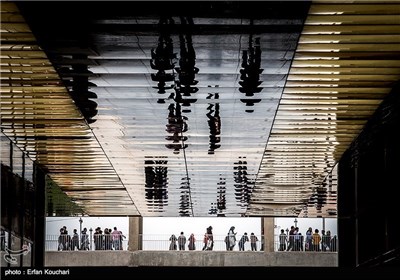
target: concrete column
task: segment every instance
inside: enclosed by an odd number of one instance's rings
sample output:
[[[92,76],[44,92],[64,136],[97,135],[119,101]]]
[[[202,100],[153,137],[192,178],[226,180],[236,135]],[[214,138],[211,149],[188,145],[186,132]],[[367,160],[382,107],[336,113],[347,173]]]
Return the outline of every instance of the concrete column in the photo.
[[[35,163],[34,170],[35,190],[34,195],[35,199],[34,200],[34,224],[33,222],[34,232],[32,254],[32,267],[44,267],[45,251],[45,213],[45,191],[46,189],[45,174]]]
[[[143,235],[142,237],[143,231],[143,218],[141,217],[129,217],[129,230],[128,239],[129,237],[128,245],[128,249],[129,251],[133,251],[142,250],[142,241]]]
[[[272,217],[263,217],[262,220],[263,233],[264,241],[264,251],[267,252],[274,252],[274,218]]]

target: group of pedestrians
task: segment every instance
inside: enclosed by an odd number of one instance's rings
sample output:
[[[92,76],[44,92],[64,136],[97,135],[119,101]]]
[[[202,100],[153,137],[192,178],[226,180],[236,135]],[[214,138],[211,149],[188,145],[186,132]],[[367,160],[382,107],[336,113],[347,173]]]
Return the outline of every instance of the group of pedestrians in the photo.
[[[239,251],[245,251],[245,242],[250,242],[252,252],[253,251],[257,251],[257,244],[259,240],[257,236],[252,233],[248,236],[247,232],[244,233],[237,243],[236,237],[237,233],[233,225],[229,230],[224,240],[226,247],[226,251],[232,251],[237,244]],[[196,240],[193,232],[188,239],[186,237],[182,231],[178,237],[174,234],[171,235],[169,239],[170,243],[169,250],[185,250],[186,242],[189,250],[196,250],[196,246],[195,244]],[[203,244],[202,251],[212,251],[214,247],[214,236],[212,230],[213,230],[212,226],[208,226],[203,238]]]
[[[245,249],[245,243],[250,241],[251,249],[251,251],[257,251],[257,244],[259,240],[257,236],[252,233],[250,235],[250,239],[246,231],[242,236],[239,240],[238,245],[239,251],[244,251]],[[236,234],[238,234],[234,232],[235,228],[233,225],[229,230],[224,240],[226,245],[226,250],[231,252],[234,248],[236,244]]]
[[[169,239],[170,243],[169,248],[169,250],[177,250],[178,247],[180,251],[181,250],[185,250],[186,240],[188,243],[188,249],[190,250],[194,250],[196,249],[195,242],[196,240],[193,233],[192,233],[187,240],[186,235],[185,237],[184,232],[181,232],[179,236],[177,238],[173,233]]]
[[[188,239],[186,237],[182,231],[178,237],[174,234],[171,235],[169,239],[170,243],[169,248],[169,250],[184,250],[187,242],[188,250],[193,251],[191,250],[196,250],[196,239],[193,233],[192,232]],[[204,235],[203,241],[204,245],[202,249],[203,250],[213,250],[214,242],[214,240],[212,230],[212,226],[210,226],[206,229],[206,233]]]
[[[89,235],[87,232],[87,228],[85,228],[81,231],[81,235],[79,236],[77,229],[73,229],[73,234],[69,235],[66,225],[60,229],[60,234],[58,238],[58,251],[90,250],[90,244]],[[94,247],[95,250],[123,250],[122,243],[124,238],[126,238],[121,231],[119,231],[115,226],[113,230],[110,228],[104,228],[104,234],[100,227],[97,227],[93,235]]]
[[[63,226],[60,230],[60,234],[58,238],[58,251],[68,251],[72,250],[79,249],[79,236],[76,229],[73,230],[73,234],[70,236],[69,234],[66,226]]]
[[[188,239],[186,237],[182,231],[178,237],[177,237],[173,233],[169,239],[170,243],[169,248],[169,250],[185,250],[185,246],[188,242],[187,247],[188,245],[188,250],[196,250],[196,239],[193,233],[190,235]],[[212,226],[210,226],[206,229],[206,233],[204,235],[203,241],[204,245],[202,249],[203,250],[213,250],[214,242],[214,240],[212,230]]]

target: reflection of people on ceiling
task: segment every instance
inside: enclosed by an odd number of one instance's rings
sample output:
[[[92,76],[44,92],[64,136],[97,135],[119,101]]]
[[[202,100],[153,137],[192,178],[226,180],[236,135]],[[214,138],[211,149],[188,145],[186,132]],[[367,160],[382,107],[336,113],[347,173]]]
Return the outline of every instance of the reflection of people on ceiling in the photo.
[[[186,177],[182,177],[181,180],[184,182],[181,182],[180,193],[181,193],[179,207],[180,210],[179,213],[180,216],[190,216],[191,212],[190,203],[190,198],[189,194],[190,188],[190,182],[189,184],[190,178]]]
[[[241,85],[240,92],[244,93],[248,96],[252,96],[256,93],[259,93],[263,89],[258,86],[263,82],[260,79],[260,74],[264,71],[261,68],[261,59],[260,38],[255,38],[254,47],[253,44],[252,35],[250,35],[249,42],[249,50],[243,50],[242,60],[243,59],[241,66],[244,67],[240,71],[241,75],[240,77],[241,81],[238,83]]]
[[[226,210],[226,178],[222,178],[221,176],[220,181],[218,184],[218,195],[217,202],[218,216],[223,216],[223,211]]]
[[[173,25],[173,19],[168,19],[162,18],[159,23],[160,29],[160,34],[157,47],[151,50],[151,55],[152,59],[150,63],[152,69],[161,70],[170,70],[174,68],[174,64],[173,60],[176,56],[173,51],[173,45],[169,30],[169,26]]]
[[[187,190],[182,190],[181,193],[179,207],[180,211],[179,212],[180,216],[190,216],[190,204],[189,191]]]
[[[260,81],[260,74],[264,71],[261,67],[261,56],[260,37],[256,37],[253,43],[253,37],[250,33],[249,42],[249,46],[248,50],[243,50],[242,57],[242,68],[240,71],[240,81],[239,82],[240,86],[239,91],[245,94],[245,96],[251,98],[240,99],[248,106],[254,106],[254,104],[259,102],[262,100],[253,98],[254,94],[262,91],[262,87],[260,87],[262,81]],[[253,112],[253,110],[247,109],[246,112]]]
[[[208,118],[208,122],[210,133],[209,137],[210,143],[208,154],[214,154],[214,150],[215,150],[221,147],[222,146],[216,143],[220,143],[221,126],[221,122],[219,110],[219,103],[215,103],[215,105],[211,104],[208,107],[209,112],[206,114]],[[215,92],[215,99],[219,99],[219,94]],[[214,108],[215,110],[212,109]]]
[[[248,203],[249,203],[252,191],[252,188],[254,184],[248,179],[247,166],[247,162],[245,158],[239,157],[239,161],[235,162],[234,171],[234,177],[235,185],[234,183],[235,191],[235,196],[239,206],[243,207],[247,207]]]
[[[173,103],[169,105],[168,125],[167,123],[166,128],[167,133],[172,133],[172,135],[166,137],[166,140],[174,142],[171,144],[166,144],[165,146],[170,149],[174,149],[174,154],[178,154],[180,149],[186,148],[189,145],[181,143],[188,139],[187,137],[182,135],[182,132],[186,132],[188,129],[187,123],[184,121],[188,119],[181,115],[181,107],[179,103]]]
[[[150,64],[152,69],[159,70],[156,74],[152,73],[150,78],[154,81],[158,82],[157,87],[153,87],[158,89],[158,93],[162,94],[166,92],[166,90],[174,88],[174,84],[167,85],[166,82],[174,82],[174,76],[173,70],[175,66],[175,62],[172,60],[176,59],[176,53],[173,52],[173,43],[170,34],[170,28],[174,23],[173,18],[160,18],[159,26],[160,28],[160,34],[157,45],[156,49],[151,49],[151,57]],[[169,73],[165,71],[171,71]],[[164,103],[163,101],[158,103]]]
[[[145,160],[145,179],[146,177],[145,186],[145,196],[149,206],[155,209],[161,209],[168,201],[168,183],[167,176],[168,170],[166,166],[167,161],[161,161]]]
[[[173,98],[176,103],[182,104],[182,106],[190,106],[191,103],[195,103],[197,100],[198,99],[190,98],[183,98],[181,91],[182,88],[179,81],[176,81],[175,93],[171,93],[171,94],[169,98]]]
[[[199,83],[195,79],[195,74],[199,73],[199,69],[195,65],[196,56],[192,41],[191,30],[192,25],[193,27],[193,22],[192,18],[188,17],[180,17],[183,32],[179,34],[180,46],[180,52],[179,67],[174,68],[177,71],[180,84],[180,89],[184,96],[189,96],[193,93],[198,91],[198,87],[190,87]]]
[[[158,89],[159,89],[158,93],[165,93],[165,90],[167,89],[171,89],[175,86],[172,84],[167,86],[166,83],[167,82],[173,82],[174,80],[174,75],[170,73],[167,73],[163,70],[159,70],[156,74],[152,73],[151,76],[152,80],[158,82],[157,87],[154,87]]]

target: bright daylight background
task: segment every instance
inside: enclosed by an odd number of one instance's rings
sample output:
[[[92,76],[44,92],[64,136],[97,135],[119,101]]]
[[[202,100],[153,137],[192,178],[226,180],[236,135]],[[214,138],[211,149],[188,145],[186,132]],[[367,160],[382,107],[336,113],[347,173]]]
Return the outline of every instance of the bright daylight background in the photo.
[[[191,218],[193,217],[145,217],[143,220],[143,240],[157,240],[153,242],[143,242],[143,249],[159,249],[164,250],[168,249],[169,237],[174,233],[177,237],[182,230],[187,238],[193,232],[198,242],[197,249],[201,250],[203,236],[209,226],[213,227],[214,240],[220,240],[219,248],[224,249],[223,240],[230,227],[234,225],[238,240],[246,231],[249,236],[253,232],[261,242],[261,218],[245,217],[233,218],[211,217]],[[82,217],[82,229],[86,227],[87,229],[99,227],[104,231],[105,228],[114,228],[114,226],[129,238],[128,234],[129,230],[129,217]],[[66,226],[70,236],[74,229],[80,230],[79,217],[48,217],[46,220],[46,240],[56,240],[58,236],[61,227]],[[309,226],[313,228],[313,232],[317,227],[321,233],[321,229],[330,230],[332,236],[337,235],[337,220],[334,218],[296,218],[297,225],[304,236]],[[295,224],[295,218],[275,218],[275,227],[274,231],[275,235],[279,234],[281,229],[288,229]],[[124,248],[126,249],[127,243],[125,239]],[[151,246],[153,243],[157,245]]]

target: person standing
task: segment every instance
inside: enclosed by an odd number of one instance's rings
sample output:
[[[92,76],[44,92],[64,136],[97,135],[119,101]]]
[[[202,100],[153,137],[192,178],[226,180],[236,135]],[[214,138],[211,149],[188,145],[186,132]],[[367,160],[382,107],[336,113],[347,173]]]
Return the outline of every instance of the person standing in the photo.
[[[119,231],[119,250],[123,250],[123,239],[127,238],[126,237],[122,232],[123,231]]]
[[[189,242],[188,247],[189,250],[195,250],[195,242],[196,240],[193,233],[192,233],[189,238],[188,241]]]
[[[112,241],[114,249],[115,250],[120,250],[120,231],[117,230],[117,227],[114,227],[114,229],[111,234],[112,236]]]
[[[321,230],[321,250],[323,251],[327,251],[329,249],[330,241],[330,236],[328,236],[325,232],[325,230]]]
[[[312,237],[313,245],[313,251],[320,251],[320,247],[321,237],[319,234],[319,230],[317,229],[316,228]]]
[[[251,250],[253,251],[257,251],[257,244],[258,240],[257,236],[254,235],[254,233],[251,233],[250,238]]]
[[[229,242],[228,250],[230,251],[234,250],[233,249],[236,244],[236,234],[238,234],[234,232],[235,228],[233,225],[229,230],[228,235],[228,244]]]
[[[178,244],[179,250],[185,250],[186,238],[184,234],[184,232],[181,232],[178,238]]]
[[[224,239],[224,242],[226,246],[226,250],[229,251],[229,237],[227,234]]]
[[[205,232],[203,243],[204,241],[204,245],[202,250],[213,250],[213,246],[214,244],[213,239],[212,226],[209,226],[206,230],[206,234]]]
[[[73,231],[73,235],[71,241],[71,250],[74,251],[76,247],[77,250],[79,250],[79,236],[77,232],[77,229],[74,229]]]
[[[293,226],[291,226],[291,228],[289,232],[289,244],[287,250],[287,251],[294,250],[294,241],[295,227]]]
[[[305,250],[307,251],[311,251],[313,250],[312,245],[312,239],[313,239],[312,235],[313,235],[312,229],[313,228],[309,227],[306,233],[306,239]]]
[[[208,239],[207,231],[204,235],[203,240],[203,244],[204,244],[202,249],[203,251],[207,249],[207,245]]]
[[[238,246],[239,244],[239,251],[244,251],[244,246],[247,241],[249,241],[249,239],[246,232],[244,234],[239,241]]]
[[[112,238],[111,229],[105,228],[104,233],[104,250],[112,250]]]
[[[287,239],[287,235],[284,233],[284,229],[281,229],[281,232],[279,236],[279,247],[278,251],[285,251],[286,249],[286,245],[288,240]]]
[[[87,232],[87,228],[84,228],[81,233],[81,243],[80,250],[89,250],[89,240]]]
[[[60,228],[60,234],[58,238],[58,251],[61,251],[66,250],[65,243],[64,232],[64,228]]]
[[[71,250],[72,246],[70,245],[72,245],[71,240],[71,236],[69,234],[67,229],[66,228],[65,226],[64,233],[64,237],[66,241],[65,250]]]
[[[335,235],[331,238],[330,243],[330,251],[332,252],[336,252],[337,250],[337,235]]]
[[[176,237],[173,233],[169,239],[170,243],[169,250],[177,250],[177,243],[176,245],[177,239]]]

